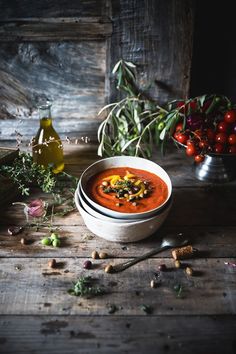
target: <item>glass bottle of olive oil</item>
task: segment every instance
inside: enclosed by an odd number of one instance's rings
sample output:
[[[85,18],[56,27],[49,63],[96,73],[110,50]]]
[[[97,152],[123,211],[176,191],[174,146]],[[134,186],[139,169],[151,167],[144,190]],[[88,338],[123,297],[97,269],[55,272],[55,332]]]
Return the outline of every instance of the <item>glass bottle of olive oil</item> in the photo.
[[[51,107],[51,102],[47,101],[45,103],[38,105],[39,114],[40,122],[40,126],[38,131],[32,142],[32,147],[33,161],[37,163],[46,167],[51,165],[53,173],[59,173],[64,169],[63,146],[61,140],[59,136],[55,130],[52,124]]]

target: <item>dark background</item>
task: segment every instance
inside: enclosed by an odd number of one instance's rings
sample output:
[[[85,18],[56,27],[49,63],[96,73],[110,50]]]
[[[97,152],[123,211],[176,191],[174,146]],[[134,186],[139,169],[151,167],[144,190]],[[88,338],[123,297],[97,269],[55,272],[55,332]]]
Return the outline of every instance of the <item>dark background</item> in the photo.
[[[206,93],[213,93],[224,94],[236,102],[236,20],[235,3],[232,1],[224,1],[220,2],[214,1],[198,1],[194,4],[196,5],[193,49],[193,53],[190,88],[190,97],[194,97]]]

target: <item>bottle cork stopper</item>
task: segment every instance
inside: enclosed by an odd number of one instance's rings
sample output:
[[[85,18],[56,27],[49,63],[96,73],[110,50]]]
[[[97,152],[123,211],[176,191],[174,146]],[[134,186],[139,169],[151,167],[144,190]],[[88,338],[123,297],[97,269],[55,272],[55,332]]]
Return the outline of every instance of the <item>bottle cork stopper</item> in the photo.
[[[193,247],[190,245],[187,246],[179,248],[173,249],[171,253],[172,253],[172,257],[176,260],[182,259],[189,258],[193,255],[194,251]]]

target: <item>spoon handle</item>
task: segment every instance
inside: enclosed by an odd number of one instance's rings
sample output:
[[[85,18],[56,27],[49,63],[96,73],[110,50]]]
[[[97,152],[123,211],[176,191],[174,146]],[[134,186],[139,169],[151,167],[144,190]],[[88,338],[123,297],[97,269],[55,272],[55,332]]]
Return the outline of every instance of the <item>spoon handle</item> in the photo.
[[[135,258],[130,260],[113,266],[112,269],[112,273],[115,273],[120,272],[135,264],[152,256],[162,251],[171,247],[172,246],[161,246],[159,247],[154,249],[141,256]]]

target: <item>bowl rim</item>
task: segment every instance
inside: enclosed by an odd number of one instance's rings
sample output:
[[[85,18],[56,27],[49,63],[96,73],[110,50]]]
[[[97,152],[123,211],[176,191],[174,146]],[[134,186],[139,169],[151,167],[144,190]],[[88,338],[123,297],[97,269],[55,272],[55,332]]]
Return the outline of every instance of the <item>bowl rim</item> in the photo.
[[[125,221],[125,223],[129,223],[133,221],[139,220],[141,219],[122,219],[114,218],[114,217],[103,214],[102,212],[94,208],[85,198],[80,189],[80,188],[79,184],[76,189],[76,191],[78,195],[80,201],[85,210],[86,211],[91,215],[98,219],[106,221],[117,220],[115,223],[121,223]],[[83,203],[91,209],[97,214],[101,215],[103,217],[101,218],[97,216],[97,217],[87,210],[85,208],[83,204]]]
[[[102,211],[106,215],[108,215],[112,217],[116,217],[122,219],[132,218],[134,214],[136,218],[144,218],[149,216],[160,210],[164,207],[171,197],[173,188],[172,187],[172,183],[171,179],[169,175],[165,170],[165,169],[155,162],[141,157],[131,156],[121,155],[123,156],[117,156],[105,158],[96,161],[90,165],[85,169],[81,175],[78,185],[80,185],[81,192],[89,203],[94,206],[96,210]],[[158,167],[165,176],[168,181],[163,181],[167,184],[168,192],[168,196],[166,200],[159,206],[153,209],[144,212],[134,213],[124,213],[107,208],[97,203],[90,198],[87,194],[83,187],[83,179],[86,174],[92,168],[98,164],[107,161],[118,160],[121,158],[125,158],[133,160],[140,160],[138,161],[144,160]],[[157,175],[158,177],[158,174],[154,172],[151,172]],[[117,216],[111,215],[111,213]],[[160,175],[159,177],[163,179]],[[146,170],[149,171],[151,170]]]
[[[149,218],[140,219],[133,222],[126,223],[126,222],[121,223],[117,223],[108,221],[101,219],[99,219],[87,212],[81,204],[81,203],[78,196],[77,189],[74,194],[74,198],[76,206],[79,205],[79,206],[83,211],[86,214],[90,217],[104,223],[109,223],[109,225],[119,226],[120,227],[125,226],[129,226],[143,223],[148,222],[150,222],[156,218],[160,214],[151,217]],[[163,208],[162,213],[170,212],[169,211],[172,205],[172,203],[173,201],[171,197],[170,201],[170,205],[168,202],[168,206],[164,209]]]

